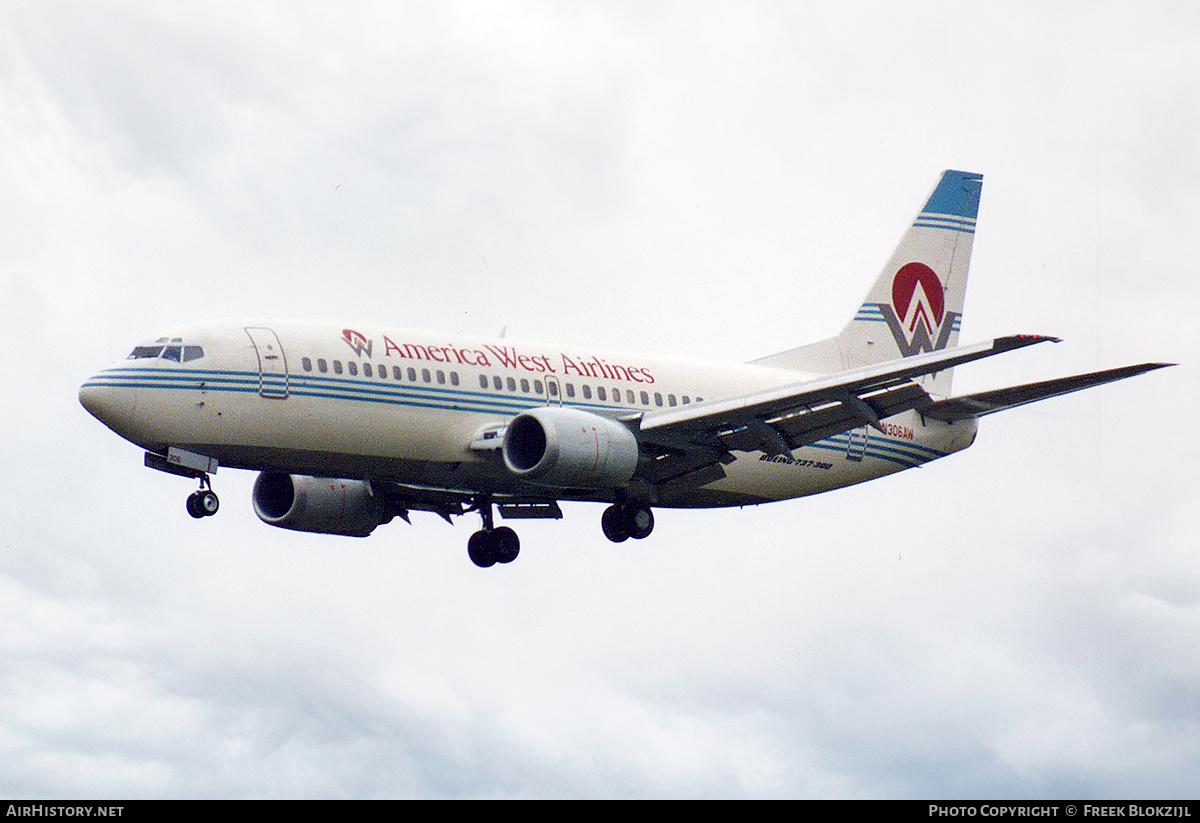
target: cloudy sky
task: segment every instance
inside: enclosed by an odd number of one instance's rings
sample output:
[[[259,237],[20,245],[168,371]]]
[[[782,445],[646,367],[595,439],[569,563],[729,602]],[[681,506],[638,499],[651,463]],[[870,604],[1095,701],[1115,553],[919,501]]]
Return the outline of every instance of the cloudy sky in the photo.
[[[1200,567],[1197,405],[1200,205],[1200,14],[1193,3],[587,3],[157,3],[0,0],[0,321],[7,385],[0,402],[0,795],[62,797],[1192,797],[1200,769]],[[744,511],[659,512],[652,539],[613,546],[599,532],[600,506],[567,505],[564,522],[522,522],[523,554],[512,566],[477,570],[464,553],[473,520],[451,527],[430,514],[382,528],[367,540],[290,533],[260,524],[249,507],[252,474],[220,471],[221,515],[196,523],[183,511],[188,482],[143,469],[140,452],[88,416],[76,401],[77,385],[149,335],[180,322],[246,315],[323,318],[538,339],[739,362],[832,334],[846,321],[944,167],[986,174],[962,341],[1026,331],[1066,339],[959,369],[960,393],[1143,361],[1179,361],[1180,367],[986,419],[971,450],[858,488]]]

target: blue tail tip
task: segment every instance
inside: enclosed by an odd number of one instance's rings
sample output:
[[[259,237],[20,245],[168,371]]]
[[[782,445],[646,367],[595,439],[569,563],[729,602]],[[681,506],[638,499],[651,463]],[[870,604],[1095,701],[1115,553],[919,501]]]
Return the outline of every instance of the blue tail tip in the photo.
[[[946,170],[922,211],[923,214],[951,215],[973,220],[977,217],[983,174],[954,170]]]

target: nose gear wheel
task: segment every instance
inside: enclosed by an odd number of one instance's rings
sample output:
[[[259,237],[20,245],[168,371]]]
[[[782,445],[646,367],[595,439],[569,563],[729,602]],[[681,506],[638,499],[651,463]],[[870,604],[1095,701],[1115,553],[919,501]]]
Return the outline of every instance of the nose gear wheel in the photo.
[[[186,503],[186,510],[192,517],[198,519],[216,514],[219,509],[219,500],[216,494],[212,491],[207,475],[201,475],[202,488],[188,496]]]

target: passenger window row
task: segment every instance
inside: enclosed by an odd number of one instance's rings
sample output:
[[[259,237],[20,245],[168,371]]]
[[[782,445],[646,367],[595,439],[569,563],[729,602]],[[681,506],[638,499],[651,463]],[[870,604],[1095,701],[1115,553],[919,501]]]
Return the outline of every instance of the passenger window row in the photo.
[[[660,407],[666,406],[673,407],[679,405],[680,400],[685,406],[693,401],[688,395],[684,395],[677,399],[675,394],[669,393],[664,396],[661,392],[650,393],[646,391],[640,391],[636,393],[631,389],[624,389],[625,402],[630,405],[636,405],[640,399],[641,405],[647,406],[651,405],[651,396],[655,406]],[[595,390],[595,398],[601,401],[607,401],[610,396],[605,386],[597,386]],[[590,400],[593,396],[593,389],[589,384],[584,384],[579,388],[583,399]],[[614,387],[611,391],[612,402],[617,403],[622,402],[622,389]],[[565,393],[568,398],[576,398],[576,390],[574,384],[569,383],[565,385]],[[702,398],[697,397],[695,402],[701,402]]]
[[[412,367],[405,369],[399,366],[391,366],[391,380],[404,381],[406,377],[408,382],[436,383],[443,386],[448,383],[453,386],[460,386],[460,377],[456,371],[447,372],[440,370],[421,369],[419,373],[417,369]],[[316,361],[316,371],[323,374],[329,373],[331,365],[333,374],[340,375],[347,373],[352,376],[358,376],[360,367],[356,361],[348,361],[344,368],[341,360],[328,361],[319,357]],[[386,365],[375,365],[368,362],[361,365],[362,375],[366,377],[376,377],[380,380],[389,380],[389,371]],[[306,372],[312,372],[314,363],[310,357],[301,357],[301,368]]]
[[[480,388],[501,391],[517,392],[518,380],[512,377],[504,378],[493,375],[489,381],[488,375],[480,374],[479,379]],[[659,392],[653,392],[653,405],[660,407],[666,406],[675,407],[681,402],[685,405],[692,403],[690,396],[684,395],[678,398],[672,392],[665,395]],[[610,396],[607,387],[601,386],[596,387],[593,394],[593,386],[586,384],[579,386],[579,392],[583,399],[588,400],[594,397],[601,401],[608,401]],[[636,393],[631,389],[625,389],[624,394],[624,402],[630,405],[637,405],[639,398],[642,405],[650,406],[652,402],[651,393],[644,391]],[[541,380],[532,380],[532,386],[528,379],[522,377],[519,381],[520,392],[527,393],[531,391],[538,396],[543,395],[543,385]],[[557,398],[559,394],[558,382],[548,381],[545,386],[546,392],[550,398]],[[574,399],[577,395],[576,385],[568,382],[563,384],[563,391],[567,399]],[[614,387],[611,391],[612,403],[622,403],[622,389]],[[703,398],[697,397],[695,402],[702,402]]]
[[[516,392],[519,384],[521,393],[533,393],[541,396],[544,391],[548,391],[551,397],[558,397],[558,385],[551,381],[544,386],[542,381],[536,379],[531,382],[528,378],[521,378],[518,382],[517,378],[509,377],[505,379],[494,375],[491,379],[491,387],[496,391],[503,391]],[[480,374],[479,378],[480,388],[489,389],[489,380],[487,375]]]
[[[557,381],[544,381],[537,379],[491,376],[479,374],[479,384],[481,389],[516,393],[519,389],[521,393],[557,398],[560,392]],[[687,405],[693,402],[690,396],[682,395],[678,399],[674,393],[649,392],[624,389],[624,403],[637,406],[639,399],[642,406],[675,407],[681,403]],[[447,384],[447,374],[444,370],[417,369],[412,367],[391,366],[391,379],[400,381]],[[317,373],[326,374],[331,370],[337,376],[346,373],[358,377],[360,366],[356,361],[348,361],[343,368],[343,361],[318,358],[315,362]],[[586,383],[578,387],[582,398],[588,400],[595,398],[606,403],[609,399],[610,389],[601,385],[594,388]],[[388,380],[388,366],[368,363],[361,364],[362,376]],[[563,388],[566,398],[573,399],[578,395],[574,383],[564,383]],[[301,357],[301,364],[304,372],[313,372],[314,362],[310,357]],[[611,391],[611,403],[622,403],[622,390],[615,386]],[[460,386],[460,379],[457,371],[449,371],[449,385]],[[703,397],[696,397],[694,402],[703,402]]]

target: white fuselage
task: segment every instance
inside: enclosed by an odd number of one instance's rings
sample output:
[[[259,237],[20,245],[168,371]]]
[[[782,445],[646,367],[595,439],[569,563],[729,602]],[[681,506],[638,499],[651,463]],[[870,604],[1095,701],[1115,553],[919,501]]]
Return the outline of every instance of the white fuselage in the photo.
[[[434,488],[514,494],[539,492],[537,485],[514,477],[498,457],[496,436],[515,415],[532,407],[560,405],[623,419],[796,383],[810,376],[786,369],[675,359],[497,339],[485,339],[362,326],[351,331],[326,324],[272,321],[225,321],[180,329],[90,379],[80,391],[85,406],[119,434],[152,452],[171,446],[210,456],[228,467],[403,483]],[[720,480],[682,492],[658,492],[651,505],[675,507],[738,505],[799,497],[871,479],[933,460],[969,446],[976,435],[974,419],[946,424],[909,411],[883,421],[882,431],[865,426],[772,458],[761,452],[737,452]],[[552,491],[558,499],[611,500],[612,490]]]

